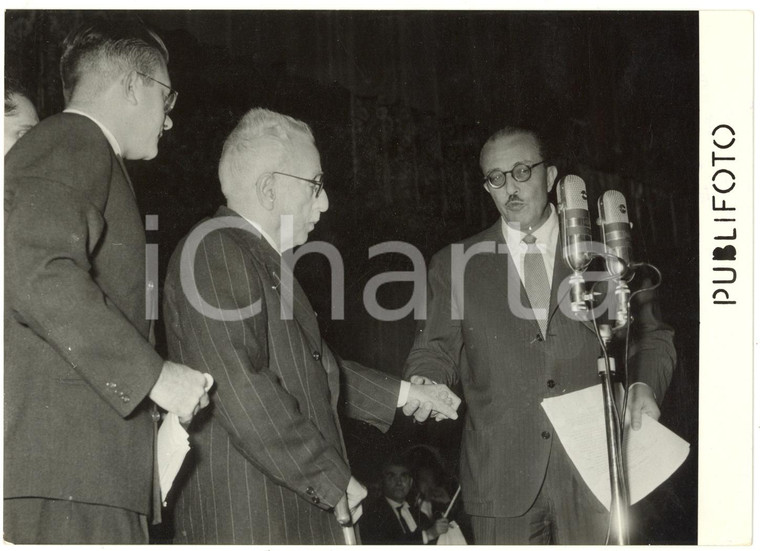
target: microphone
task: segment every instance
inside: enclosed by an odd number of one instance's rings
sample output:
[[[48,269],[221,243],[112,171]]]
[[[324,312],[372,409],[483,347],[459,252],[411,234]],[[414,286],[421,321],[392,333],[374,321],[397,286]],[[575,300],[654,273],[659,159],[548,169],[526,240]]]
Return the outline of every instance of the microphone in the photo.
[[[631,227],[628,216],[626,200],[621,192],[613,190],[608,190],[598,200],[598,205],[602,238],[608,253],[616,256],[624,262],[609,257],[606,261],[607,269],[611,276],[625,277],[628,271],[627,266],[631,259],[632,248],[631,235]]]
[[[628,264],[631,260],[632,251],[631,226],[628,216],[625,197],[619,191],[609,190],[598,199],[598,205],[602,238],[607,252],[619,258],[606,258],[607,271],[617,279],[618,283],[615,292],[617,302],[616,329],[625,325],[628,321],[628,302],[630,295],[630,291],[624,278],[628,276]]]
[[[570,269],[574,272],[570,279],[570,291],[571,311],[576,312],[587,310],[587,306],[584,299],[585,289],[582,273],[586,270],[592,258],[590,247],[592,237],[585,182],[580,177],[573,175],[565,175],[558,184],[557,192],[562,244],[563,259]]]

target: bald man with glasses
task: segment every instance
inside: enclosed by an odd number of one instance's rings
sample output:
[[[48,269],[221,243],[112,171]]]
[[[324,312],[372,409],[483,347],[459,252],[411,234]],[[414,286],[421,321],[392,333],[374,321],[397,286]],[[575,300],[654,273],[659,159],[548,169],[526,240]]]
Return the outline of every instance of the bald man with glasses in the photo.
[[[572,273],[563,261],[556,208],[547,200],[558,173],[536,133],[508,126],[494,134],[483,146],[480,157],[484,189],[490,195],[501,217],[487,230],[435,254],[429,266],[427,319],[420,322],[416,338],[403,373],[413,381],[461,384],[467,406],[461,449],[461,484],[465,511],[471,515],[475,544],[604,544],[610,515],[587,487],[571,462],[541,406],[541,400],[598,384],[597,368],[598,342],[592,328],[563,314],[571,309],[559,307],[570,298],[560,292],[560,283]],[[672,330],[653,317],[651,302],[636,311],[637,352],[630,360],[628,407],[636,430],[644,414],[656,419],[675,364]],[[465,255],[481,248],[463,266],[455,264],[454,247],[461,247]]]

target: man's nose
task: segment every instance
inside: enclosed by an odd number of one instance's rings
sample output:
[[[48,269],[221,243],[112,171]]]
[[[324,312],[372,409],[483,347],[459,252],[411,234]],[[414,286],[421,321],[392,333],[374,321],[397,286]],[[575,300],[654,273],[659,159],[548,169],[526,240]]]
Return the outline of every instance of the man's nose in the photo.
[[[317,198],[316,207],[320,212],[324,212],[328,210],[329,206],[329,201],[326,190],[322,189],[321,192]]]
[[[520,189],[519,184],[510,174],[506,174],[506,182],[504,188],[508,196],[515,194],[519,194]]]

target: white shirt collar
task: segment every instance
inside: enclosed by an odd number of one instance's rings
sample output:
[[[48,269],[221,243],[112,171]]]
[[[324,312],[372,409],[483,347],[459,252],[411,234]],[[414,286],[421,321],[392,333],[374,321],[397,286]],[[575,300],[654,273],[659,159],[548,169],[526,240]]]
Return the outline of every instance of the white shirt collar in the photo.
[[[536,238],[536,244],[540,249],[553,247],[556,243],[556,236],[559,229],[559,222],[555,206],[549,202],[551,211],[549,216],[545,222],[532,233]],[[510,249],[515,248],[521,245],[525,247],[526,245],[523,240],[527,233],[508,225],[502,216],[502,232],[506,242]]]
[[[278,254],[278,255],[282,256],[282,253],[277,245],[275,241],[268,233],[264,231],[260,224],[242,215],[239,215],[243,218],[257,230],[266,240],[270,245]]]
[[[67,108],[62,112],[77,114],[88,118],[98,125],[101,130],[117,156],[123,156],[118,142],[109,129],[93,116],[77,109]]]
[[[406,501],[402,502],[398,502],[386,496],[384,496],[387,501],[393,508],[397,510],[398,508],[404,506],[402,507],[408,508],[410,507],[408,503]]]

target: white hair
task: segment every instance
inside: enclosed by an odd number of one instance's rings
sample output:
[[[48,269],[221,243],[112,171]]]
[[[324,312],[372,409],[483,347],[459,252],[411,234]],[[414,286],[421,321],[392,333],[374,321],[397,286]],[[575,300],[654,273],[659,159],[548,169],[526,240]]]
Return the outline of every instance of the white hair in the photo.
[[[262,173],[280,168],[292,152],[293,139],[297,136],[305,136],[313,143],[314,139],[311,129],[307,124],[291,117],[262,108],[254,108],[247,112],[226,139],[223,148],[219,165],[218,173],[223,193],[228,200],[237,193],[241,185],[256,178]]]

